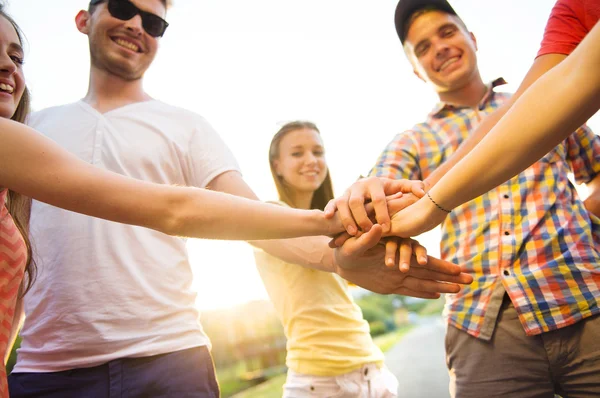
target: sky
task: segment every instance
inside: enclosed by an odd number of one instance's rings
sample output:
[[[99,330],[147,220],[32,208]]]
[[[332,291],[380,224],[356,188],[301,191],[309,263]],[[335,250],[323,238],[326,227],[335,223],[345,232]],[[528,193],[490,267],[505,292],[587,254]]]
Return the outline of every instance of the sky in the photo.
[[[395,31],[393,17],[397,0],[176,0],[167,17],[170,25],[161,42],[157,58],[145,77],[145,87],[149,94],[163,101],[192,110],[207,118],[236,155],[245,179],[262,200],[277,199],[268,164],[268,146],[273,135],[287,120],[306,119],[315,122],[321,130],[335,190],[340,195],[358,176],[368,173],[380,152],[396,134],[423,120],[436,101],[433,91],[416,77],[404,55]],[[77,101],[86,94],[89,68],[87,38],[76,30],[74,16],[89,3],[84,0],[6,0],[9,10],[27,36],[25,73],[35,109]],[[451,4],[477,38],[479,67],[485,81],[501,76],[508,81],[505,91],[515,91],[536,54],[554,0],[506,0],[502,1],[454,0]],[[188,245],[198,291],[198,306],[202,309],[215,309],[267,297],[256,271],[251,247],[247,243],[191,240]],[[434,231],[419,238],[433,256],[438,253],[439,232]],[[600,132],[600,117],[596,114],[589,124]]]

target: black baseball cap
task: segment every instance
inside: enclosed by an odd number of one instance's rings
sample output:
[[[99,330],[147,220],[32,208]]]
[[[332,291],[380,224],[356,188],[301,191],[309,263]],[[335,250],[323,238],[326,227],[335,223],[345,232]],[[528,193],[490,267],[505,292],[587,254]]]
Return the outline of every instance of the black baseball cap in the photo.
[[[407,23],[412,15],[412,14],[421,9],[430,7],[447,13],[453,15],[458,15],[446,0],[400,0],[396,8],[395,15],[395,22],[396,30],[402,44],[404,43],[408,29]]]

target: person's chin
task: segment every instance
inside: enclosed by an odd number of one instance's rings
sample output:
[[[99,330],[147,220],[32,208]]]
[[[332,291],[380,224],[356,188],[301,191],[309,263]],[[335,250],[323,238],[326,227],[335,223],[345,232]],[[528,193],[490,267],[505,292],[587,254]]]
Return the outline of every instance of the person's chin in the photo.
[[[14,114],[15,110],[16,110],[14,106],[7,106],[3,104],[0,104],[0,118],[10,119]]]

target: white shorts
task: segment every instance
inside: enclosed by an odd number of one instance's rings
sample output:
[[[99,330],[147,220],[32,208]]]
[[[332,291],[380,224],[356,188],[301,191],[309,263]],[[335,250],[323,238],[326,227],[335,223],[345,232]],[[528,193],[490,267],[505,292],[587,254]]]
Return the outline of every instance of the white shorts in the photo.
[[[374,364],[366,364],[359,369],[339,376],[315,376],[297,373],[292,370],[288,370],[287,379],[283,389],[283,398],[397,398],[398,382],[395,376],[385,367],[379,368]]]

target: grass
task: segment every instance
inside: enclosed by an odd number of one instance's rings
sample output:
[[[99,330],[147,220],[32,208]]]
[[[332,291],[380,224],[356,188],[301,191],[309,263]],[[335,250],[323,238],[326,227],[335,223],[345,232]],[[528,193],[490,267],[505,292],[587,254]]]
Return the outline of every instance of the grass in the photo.
[[[232,398],[279,398],[282,394],[282,389],[286,379],[286,374],[281,374],[270,379],[256,386],[247,389],[233,396]],[[396,330],[376,337],[374,339],[375,344],[384,352],[386,352],[399,342],[405,334],[414,327],[411,325],[407,325]]]
[[[282,389],[286,379],[286,373],[274,377],[256,386],[252,387],[233,396],[233,398],[277,398],[281,397],[282,393]]]
[[[256,385],[256,381],[242,379],[240,376],[245,370],[245,364],[241,361],[230,367],[215,370],[220,389],[222,397],[229,397],[239,391],[245,390]]]

